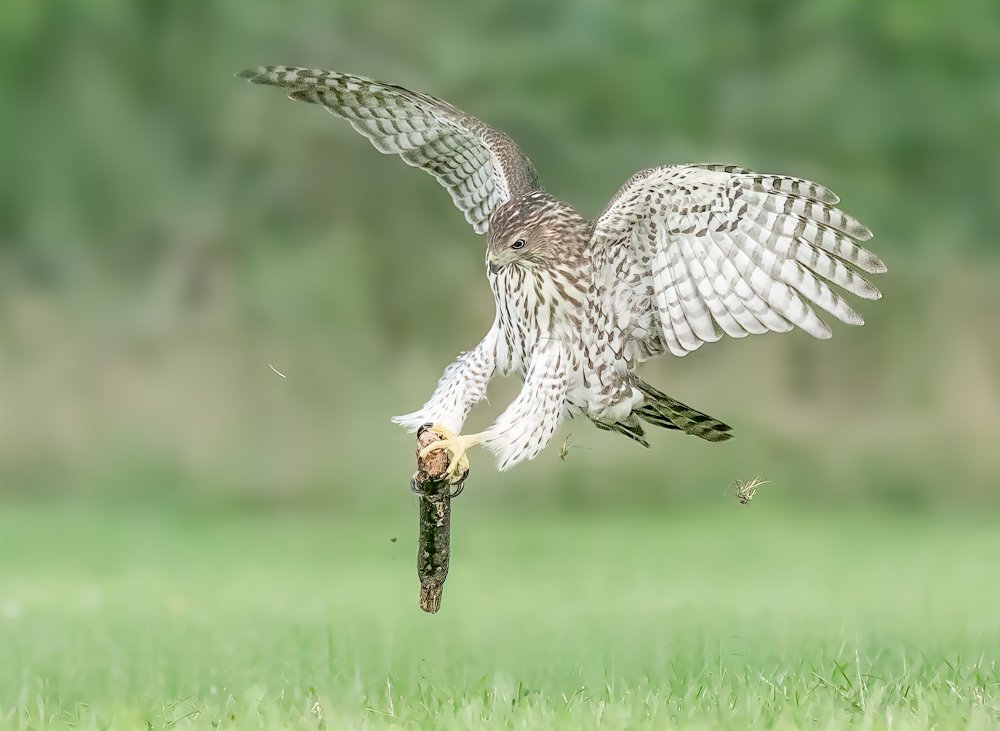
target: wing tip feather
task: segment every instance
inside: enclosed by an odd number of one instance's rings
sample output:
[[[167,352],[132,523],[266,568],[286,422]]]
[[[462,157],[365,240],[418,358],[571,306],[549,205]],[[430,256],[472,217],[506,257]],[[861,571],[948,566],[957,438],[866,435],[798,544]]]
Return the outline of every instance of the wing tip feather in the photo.
[[[289,100],[311,103],[320,103],[319,95],[315,89],[311,87],[304,87],[293,90],[287,95]]]
[[[863,299],[870,301],[877,301],[882,299],[882,294],[879,289],[869,284],[868,286],[854,293]]]
[[[847,232],[853,238],[858,241],[867,241],[873,238],[873,232],[865,225],[855,221],[856,222],[852,222],[851,230]]]
[[[245,69],[234,74],[234,77],[244,79],[253,84],[266,84],[273,85],[275,82],[274,74],[277,69],[282,68],[277,66],[268,66],[263,65]]]

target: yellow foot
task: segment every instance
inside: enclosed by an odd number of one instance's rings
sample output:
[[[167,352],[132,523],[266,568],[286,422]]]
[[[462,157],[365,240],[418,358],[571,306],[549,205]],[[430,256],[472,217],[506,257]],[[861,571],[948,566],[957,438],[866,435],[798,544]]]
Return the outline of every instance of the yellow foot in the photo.
[[[420,450],[420,458],[426,457],[430,453],[437,450],[444,450],[449,456],[449,464],[446,475],[450,483],[456,484],[465,479],[470,467],[467,452],[469,448],[482,442],[479,434],[465,436],[453,433],[445,427],[439,424],[434,424],[427,428],[438,436],[438,440],[427,445]]]

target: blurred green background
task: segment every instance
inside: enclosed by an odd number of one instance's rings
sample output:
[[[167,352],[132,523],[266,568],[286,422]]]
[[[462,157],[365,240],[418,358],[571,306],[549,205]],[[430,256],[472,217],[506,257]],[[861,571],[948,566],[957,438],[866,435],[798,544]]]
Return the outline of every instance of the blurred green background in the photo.
[[[1000,504],[1000,257],[995,237],[1000,229],[1000,5],[990,0],[937,3],[847,1],[751,3],[490,2],[475,4],[305,0],[293,3],[186,0],[131,2],[4,0],[0,5],[0,249],[2,269],[2,488],[5,501],[49,499],[184,506],[319,506],[337,512],[413,509],[407,491],[414,441],[387,419],[420,406],[455,353],[476,343],[493,318],[483,271],[483,245],[430,177],[377,153],[343,121],[232,78],[234,71],[266,62],[355,71],[439,95],[511,134],[533,159],[549,190],[593,216],[631,172],[658,162],[718,161],[818,180],[840,193],[844,207],[876,232],[872,246],[888,265],[881,302],[859,304],[869,324],[860,330],[839,326],[828,344],[798,333],[721,342],[683,359],[663,358],[644,367],[648,381],[735,426],[737,440],[719,447],[659,431],[650,452],[578,421],[563,428],[577,446],[561,462],[556,447],[507,475],[496,475],[486,453],[475,454],[465,505],[504,509],[719,503],[733,478],[769,477],[757,505],[882,502],[895,506],[972,509]],[[470,427],[489,423],[518,385],[505,381],[473,416]]]
[[[1000,7],[996,1],[644,2],[497,0],[479,3],[331,0],[0,0],[0,727],[5,728],[709,728],[995,728],[1000,719],[1000,632],[996,617],[1000,532]],[[483,245],[432,178],[376,152],[340,119],[232,77],[238,70],[270,62],[347,70],[437,94],[514,136],[534,162],[550,192],[594,216],[632,172],[657,163],[717,161],[812,179],[829,186],[876,233],[871,247],[887,262],[882,301],[856,303],[869,324],[820,343],[799,332],[715,343],[685,358],[646,363],[642,374],[662,390],[733,425],[737,439],[720,446],[658,430],[651,450],[572,421],[538,459],[501,476],[484,452],[473,453],[470,486],[455,504],[454,559],[441,615],[425,617],[416,609],[413,438],[388,421],[423,404],[454,354],[475,344],[494,318],[483,265]],[[496,383],[468,427],[486,426],[518,389],[510,378]],[[738,505],[730,484],[759,475],[769,480],[748,508]]]

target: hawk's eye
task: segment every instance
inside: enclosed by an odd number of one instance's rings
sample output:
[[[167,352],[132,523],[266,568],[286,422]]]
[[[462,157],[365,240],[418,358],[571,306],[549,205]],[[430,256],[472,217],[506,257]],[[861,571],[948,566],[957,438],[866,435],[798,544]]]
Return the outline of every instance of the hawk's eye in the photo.
[[[517,239],[511,246],[511,248],[517,250],[522,249],[525,245],[525,239]]]

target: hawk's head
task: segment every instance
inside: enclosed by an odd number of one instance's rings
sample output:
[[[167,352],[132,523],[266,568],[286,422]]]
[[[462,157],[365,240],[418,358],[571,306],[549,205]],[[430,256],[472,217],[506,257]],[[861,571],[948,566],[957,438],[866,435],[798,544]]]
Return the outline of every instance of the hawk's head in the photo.
[[[494,273],[507,266],[548,267],[566,260],[585,245],[589,234],[589,223],[569,206],[541,191],[532,191],[513,199],[497,208],[488,222],[487,264]]]

